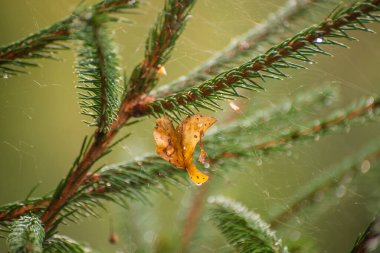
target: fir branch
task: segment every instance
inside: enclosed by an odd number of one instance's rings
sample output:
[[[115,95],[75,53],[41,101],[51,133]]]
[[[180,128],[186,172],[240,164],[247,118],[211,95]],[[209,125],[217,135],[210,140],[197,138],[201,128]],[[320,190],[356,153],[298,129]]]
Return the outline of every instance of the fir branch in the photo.
[[[120,128],[124,126],[127,122],[134,114],[135,109],[142,103],[146,103],[145,101],[144,94],[133,95],[129,90],[129,95],[125,98],[120,107],[117,116],[117,120],[112,123],[108,132],[103,135],[98,135],[94,142],[90,146],[76,166],[69,174],[65,180],[57,187],[52,200],[40,219],[44,222],[46,231],[53,230],[60,220],[56,219],[59,214],[68,204],[77,193],[77,192],[85,181],[87,176],[86,175],[93,164],[108,151],[112,140],[118,132]],[[169,5],[168,5],[175,15],[164,16],[164,24],[166,24],[166,20],[171,21],[167,24],[176,24],[177,26],[173,28],[176,33],[165,29],[172,27],[170,26],[164,26],[165,34],[166,33],[175,36],[179,35],[178,30],[182,25],[185,20],[187,13],[194,2],[193,0],[186,1],[168,0]],[[153,51],[153,53],[164,53],[164,55],[152,55],[153,62],[157,65],[158,60],[164,56],[168,56],[170,50],[167,48],[163,51],[157,49],[157,51]],[[169,35],[162,38],[167,38],[170,43],[166,46],[174,45],[174,42]],[[174,11],[173,7],[178,7]],[[135,79],[132,75],[131,80]],[[166,41],[162,41],[160,42],[167,43]]]
[[[289,36],[290,32],[295,29],[291,27],[297,20],[308,18],[307,14],[315,15],[316,9],[320,8],[320,4],[326,5],[337,1],[315,0],[289,0],[275,13],[271,13],[267,19],[243,35],[236,39],[224,49],[216,53],[204,64],[193,70],[185,76],[183,76],[166,85],[161,87],[157,90],[152,92],[151,96],[160,98],[180,91],[186,88],[205,81],[232,66],[236,66],[245,62],[247,57],[251,57],[257,54],[258,49],[266,42],[270,41],[272,47],[275,40],[278,44],[284,36],[284,32]]]
[[[35,216],[31,216],[27,215],[29,216],[24,216],[17,220],[13,222],[10,228],[11,231],[8,236],[7,241],[8,249],[10,253],[42,253],[43,249],[42,245],[45,237],[45,232],[40,220]]]
[[[118,87],[118,83],[120,79],[116,54],[113,49],[114,47],[110,38],[104,25],[109,18],[105,14],[97,15],[94,13],[88,13],[81,16],[81,19],[75,23],[76,29],[75,36],[82,41],[83,45],[78,50],[78,59],[76,68],[80,79],[78,88],[83,91],[80,94],[82,113],[89,116],[93,117],[95,122],[89,124],[98,126],[97,133],[104,133],[108,131],[113,121],[115,121],[118,108],[120,103],[119,98],[120,89]]]
[[[364,233],[358,237],[353,249],[352,249],[351,253],[369,253],[374,251],[378,249],[380,237],[380,217],[378,214],[375,218],[369,225]]]
[[[268,224],[263,221],[258,214],[248,210],[246,207],[239,203],[221,196],[215,197],[213,196],[208,199],[209,204],[211,204],[209,218],[215,224],[225,237],[229,243],[235,248],[237,252],[246,253],[278,253],[282,252],[284,253],[288,252],[286,247],[281,246],[281,240],[277,239],[274,232],[271,231]]]
[[[287,150],[290,144],[307,140],[315,140],[315,136],[320,136],[341,130],[350,125],[363,123],[372,118],[379,115],[380,100],[368,99],[349,107],[345,112],[334,113],[326,120],[322,120],[317,124],[312,124],[311,128],[299,129],[293,129],[280,132],[280,135],[268,141],[259,142],[250,138],[238,139],[235,134],[228,137],[232,140],[228,140],[211,135],[205,139],[205,144],[208,148],[210,161],[213,166],[225,168],[231,167],[228,161],[236,162],[238,158],[244,158],[252,156],[265,155],[277,151]],[[127,204],[123,200],[123,196],[127,196],[128,198],[144,200],[144,195],[140,193],[143,190],[135,191],[130,189],[131,185],[136,189],[145,189],[146,185],[156,185],[155,180],[157,178],[154,173],[162,174],[168,172],[169,174],[162,176],[162,180],[171,178],[177,170],[162,160],[161,167],[156,167],[148,162],[146,165],[143,160],[134,163],[126,163],[124,169],[132,167],[139,171],[138,176],[145,180],[137,180],[135,184],[128,179],[131,175],[123,170],[122,164],[112,166],[105,170],[107,172],[105,177],[99,172],[95,177],[101,184],[90,190],[85,190],[86,186],[76,194],[72,201],[76,203],[87,199],[93,201],[93,206],[96,206],[96,196],[100,199],[103,195],[106,200],[110,200],[123,205]],[[78,206],[84,211],[82,216],[86,216],[86,210],[90,210],[88,205],[85,203]],[[72,206],[65,210],[64,215],[73,211]],[[154,159],[158,166],[159,159],[152,157],[147,160]],[[229,136],[221,131],[217,135],[224,136]],[[149,169],[155,169],[152,171],[144,171],[145,166]],[[109,193],[120,198],[116,198],[106,195]],[[130,173],[136,173],[132,169]],[[239,135],[246,136],[243,133]],[[226,158],[235,158],[233,159],[224,159]],[[118,167],[122,170],[119,171]]]
[[[79,243],[72,239],[66,236],[56,234],[44,242],[44,253],[58,253],[56,252],[63,253],[89,253],[93,251],[89,248],[80,243]]]
[[[369,121],[380,115],[380,98],[375,99],[371,97],[353,104],[345,109],[334,112],[325,119],[318,119],[317,123],[307,124],[303,127],[290,128],[279,130],[277,136],[265,141],[265,136],[260,140],[253,140],[247,137],[246,132],[242,132],[238,135],[223,135],[222,131],[218,132],[218,136],[224,136],[224,138],[205,138],[205,143],[210,151],[208,153],[211,159],[218,160],[222,157],[240,157],[255,156],[255,157],[266,154],[268,152],[281,151],[289,149],[294,142],[319,139],[321,136],[335,132],[356,124],[362,124],[367,121]],[[249,127],[245,130],[250,133]],[[246,152],[251,149],[254,152]]]
[[[22,201],[14,203],[11,203],[0,207],[0,221],[3,221],[12,220],[21,216],[27,213],[32,212],[36,213],[46,208],[48,205],[50,201],[50,197],[41,197],[43,198],[29,199],[26,201]]]
[[[319,54],[329,54],[319,46],[322,44],[331,45],[344,45],[340,42],[334,40],[337,38],[344,38],[351,39],[344,31],[355,30],[370,31],[363,25],[372,22],[379,22],[376,12],[380,9],[380,0],[367,0],[358,2],[336,14],[332,15],[331,19],[306,29],[293,37],[272,48],[262,55],[257,56],[252,60],[238,67],[222,73],[211,79],[199,85],[154,101],[145,105],[145,108],[139,108],[140,115],[151,114],[156,117],[165,114],[169,115],[172,119],[178,119],[180,114],[188,115],[193,113],[192,109],[196,109],[203,108],[213,110],[220,109],[216,101],[240,96],[237,90],[238,88],[252,90],[256,91],[262,89],[257,80],[265,80],[269,78],[276,79],[281,79],[287,76],[282,69],[295,69],[304,68],[303,66],[284,59],[289,58],[303,62],[312,62],[310,57]]]
[[[332,86],[322,86],[297,95],[295,98],[289,100],[285,100],[273,106],[273,107],[262,110],[257,110],[247,113],[252,115],[247,116],[243,119],[237,120],[219,128],[219,131],[215,133],[212,138],[219,138],[228,141],[225,143],[236,143],[240,141],[233,141],[233,138],[244,138],[248,135],[252,137],[252,139],[262,139],[263,136],[271,138],[278,136],[279,130],[292,127],[296,123],[311,117],[310,115],[332,104],[338,97],[337,89]]]
[[[380,155],[380,139],[377,139],[359,150],[356,154],[344,160],[340,163],[328,169],[323,173],[309,182],[293,197],[293,201],[287,205],[288,207],[284,210],[279,211],[270,218],[271,228],[282,224],[302,210],[306,206],[310,207],[315,202],[319,202],[321,201],[316,201],[317,197],[323,195],[323,193],[330,191],[340,185],[344,184],[344,180],[348,174],[351,177],[355,177],[362,173],[366,173],[370,167],[374,167],[379,163]]]
[[[89,10],[94,10],[96,14],[115,12],[119,12],[125,9],[136,8],[139,3],[135,0],[103,0],[91,6],[75,12],[68,17],[62,20],[57,22],[49,27],[41,30],[7,46],[0,47],[0,77],[7,78],[11,75],[15,75],[18,73],[25,73],[24,69],[27,67],[37,66],[39,65],[28,61],[28,60],[40,58],[55,59],[55,55],[58,50],[68,49],[68,46],[60,43],[71,39],[71,25],[76,18]]]
[[[166,63],[170,56],[175,44],[185,27],[191,10],[195,3],[195,0],[166,0],[164,8],[160,13],[150,33],[146,42],[145,56],[142,62],[136,66],[132,73],[130,80],[125,88],[127,97],[130,98],[143,94],[152,89],[158,81],[158,69]]]

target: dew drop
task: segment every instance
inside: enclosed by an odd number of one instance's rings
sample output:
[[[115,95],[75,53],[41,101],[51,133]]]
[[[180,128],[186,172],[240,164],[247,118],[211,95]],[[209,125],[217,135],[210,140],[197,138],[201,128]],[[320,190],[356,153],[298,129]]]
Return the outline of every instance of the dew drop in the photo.
[[[236,111],[240,111],[240,107],[237,105],[232,101],[230,103],[229,101],[229,106],[230,106],[232,110]]]
[[[257,166],[261,166],[263,163],[262,159],[260,157],[257,161],[256,159],[256,164]]]
[[[346,186],[342,185],[338,186],[338,187],[335,194],[337,196],[335,197],[341,198],[346,194],[347,190]]]
[[[299,231],[295,230],[296,231],[292,231],[290,234],[289,239],[292,241],[298,241],[300,239],[301,235],[301,233]]]
[[[208,169],[210,166],[211,165],[207,162],[204,163],[204,168]]]
[[[241,50],[241,51],[249,49],[250,45],[249,44],[247,41],[244,41],[240,43],[239,46],[239,50]]]
[[[3,77],[4,79],[8,79],[9,77],[7,73],[6,73],[2,75],[4,76]]]
[[[320,139],[320,135],[318,134],[314,136],[314,140],[317,141],[321,140]]]
[[[365,174],[366,173],[370,170],[371,165],[369,161],[368,160],[364,160],[361,165],[360,168],[361,173]]]
[[[322,43],[323,41],[323,39],[321,38],[316,38],[315,41],[317,43]]]

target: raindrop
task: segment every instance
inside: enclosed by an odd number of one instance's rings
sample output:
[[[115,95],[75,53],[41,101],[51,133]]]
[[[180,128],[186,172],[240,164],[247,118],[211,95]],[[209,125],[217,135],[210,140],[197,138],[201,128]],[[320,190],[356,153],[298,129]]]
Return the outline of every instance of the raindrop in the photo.
[[[361,165],[360,168],[361,173],[365,174],[366,173],[370,170],[371,165],[369,161],[368,160],[364,160]]]
[[[250,46],[248,42],[246,41],[244,41],[240,43],[238,48],[240,49],[238,50],[242,50],[241,51],[249,49]]]
[[[366,103],[367,105],[368,106],[374,103],[374,99],[375,98],[371,97],[369,98],[368,98],[366,102],[368,103]]]
[[[347,190],[346,186],[342,185],[338,186],[338,187],[335,194],[337,196],[335,197],[341,198],[346,194]]]
[[[296,231],[292,231],[290,234],[289,239],[292,241],[298,241],[300,239],[301,235],[301,233],[299,231],[295,230]]]

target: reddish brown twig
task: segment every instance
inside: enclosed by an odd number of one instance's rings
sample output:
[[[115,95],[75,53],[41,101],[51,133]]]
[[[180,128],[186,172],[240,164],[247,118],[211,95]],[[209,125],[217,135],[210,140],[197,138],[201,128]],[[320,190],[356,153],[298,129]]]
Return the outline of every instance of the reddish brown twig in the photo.
[[[185,219],[183,227],[182,234],[181,247],[180,252],[183,253],[187,252],[189,244],[197,227],[199,219],[202,214],[208,191],[210,183],[212,182],[212,176],[210,176],[207,183],[201,187],[196,190],[192,200],[192,204]]]

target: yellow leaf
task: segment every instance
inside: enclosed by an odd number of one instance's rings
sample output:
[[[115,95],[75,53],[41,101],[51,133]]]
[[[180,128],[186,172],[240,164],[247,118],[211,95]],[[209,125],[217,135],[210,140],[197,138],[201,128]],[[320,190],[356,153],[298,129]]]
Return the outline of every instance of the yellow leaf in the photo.
[[[154,130],[154,136],[156,143],[156,150],[157,154],[178,168],[185,168],[187,171],[192,181],[198,185],[202,184],[208,180],[208,176],[198,170],[194,164],[193,157],[194,150],[197,144],[201,139],[203,135],[210,126],[216,122],[216,118],[204,116],[200,114],[195,114],[197,115],[189,116],[180,123],[175,130],[173,124],[167,116],[164,116],[156,120],[156,126]],[[203,164],[205,162],[206,154],[201,143],[201,154],[200,159]]]

